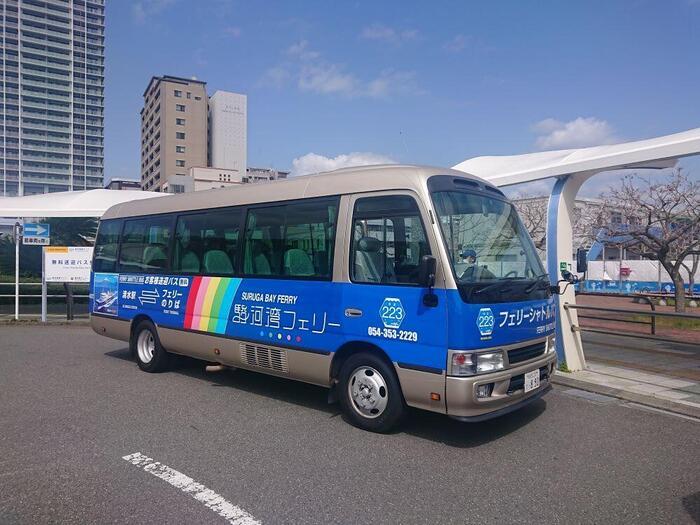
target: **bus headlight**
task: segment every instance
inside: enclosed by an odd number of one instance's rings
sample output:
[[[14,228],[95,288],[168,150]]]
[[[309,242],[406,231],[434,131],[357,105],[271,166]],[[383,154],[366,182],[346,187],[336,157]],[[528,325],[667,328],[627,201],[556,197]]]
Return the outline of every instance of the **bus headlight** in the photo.
[[[468,352],[456,352],[452,353],[450,375],[457,376],[468,376],[477,374],[493,372],[504,369],[504,357],[502,352],[496,352],[478,353]]]
[[[547,349],[548,353],[551,353],[555,351],[556,347],[556,336],[551,336],[548,343],[548,347]]]

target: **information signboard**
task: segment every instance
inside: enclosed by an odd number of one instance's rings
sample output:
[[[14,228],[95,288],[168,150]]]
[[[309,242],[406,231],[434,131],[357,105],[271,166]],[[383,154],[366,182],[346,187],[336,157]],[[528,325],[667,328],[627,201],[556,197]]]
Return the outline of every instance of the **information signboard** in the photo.
[[[45,282],[51,282],[86,283],[90,281],[90,274],[93,251],[93,247],[46,247],[44,250],[44,268]]]

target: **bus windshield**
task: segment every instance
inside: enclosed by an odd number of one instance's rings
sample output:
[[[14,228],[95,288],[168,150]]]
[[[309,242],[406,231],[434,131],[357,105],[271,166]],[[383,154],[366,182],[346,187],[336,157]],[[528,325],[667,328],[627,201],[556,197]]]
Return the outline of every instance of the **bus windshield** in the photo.
[[[452,267],[458,284],[491,283],[507,280],[543,280],[546,275],[530,238],[519,218],[515,209],[511,204],[500,199],[474,193],[455,191],[440,191],[433,193],[433,198]]]

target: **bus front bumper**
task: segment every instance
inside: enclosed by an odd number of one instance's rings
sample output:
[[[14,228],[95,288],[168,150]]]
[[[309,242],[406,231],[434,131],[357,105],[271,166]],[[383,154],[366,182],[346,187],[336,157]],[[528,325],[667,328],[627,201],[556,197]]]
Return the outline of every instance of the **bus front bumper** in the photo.
[[[468,422],[476,422],[500,416],[518,409],[540,398],[551,389],[550,380],[556,365],[556,353],[551,352],[529,362],[495,373],[466,377],[447,376],[446,381],[446,399],[447,415],[458,420]],[[539,369],[540,383],[539,387],[525,393],[524,388],[524,374]],[[490,393],[487,397],[477,397],[478,386],[489,385]]]

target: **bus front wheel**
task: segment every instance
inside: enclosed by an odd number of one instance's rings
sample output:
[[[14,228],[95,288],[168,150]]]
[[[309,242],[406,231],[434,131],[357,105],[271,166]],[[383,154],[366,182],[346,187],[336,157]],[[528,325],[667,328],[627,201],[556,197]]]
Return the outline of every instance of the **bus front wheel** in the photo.
[[[398,380],[393,370],[384,360],[370,353],[359,353],[349,357],[341,368],[339,380],[340,402],[344,412],[353,425],[363,429],[379,433],[387,432],[396,426],[405,414],[406,408]]]
[[[130,350],[135,357],[138,365],[141,370],[151,373],[160,372],[166,369],[169,363],[169,355],[165,350],[160,342],[155,325],[150,321],[144,320],[137,325],[131,335]]]

